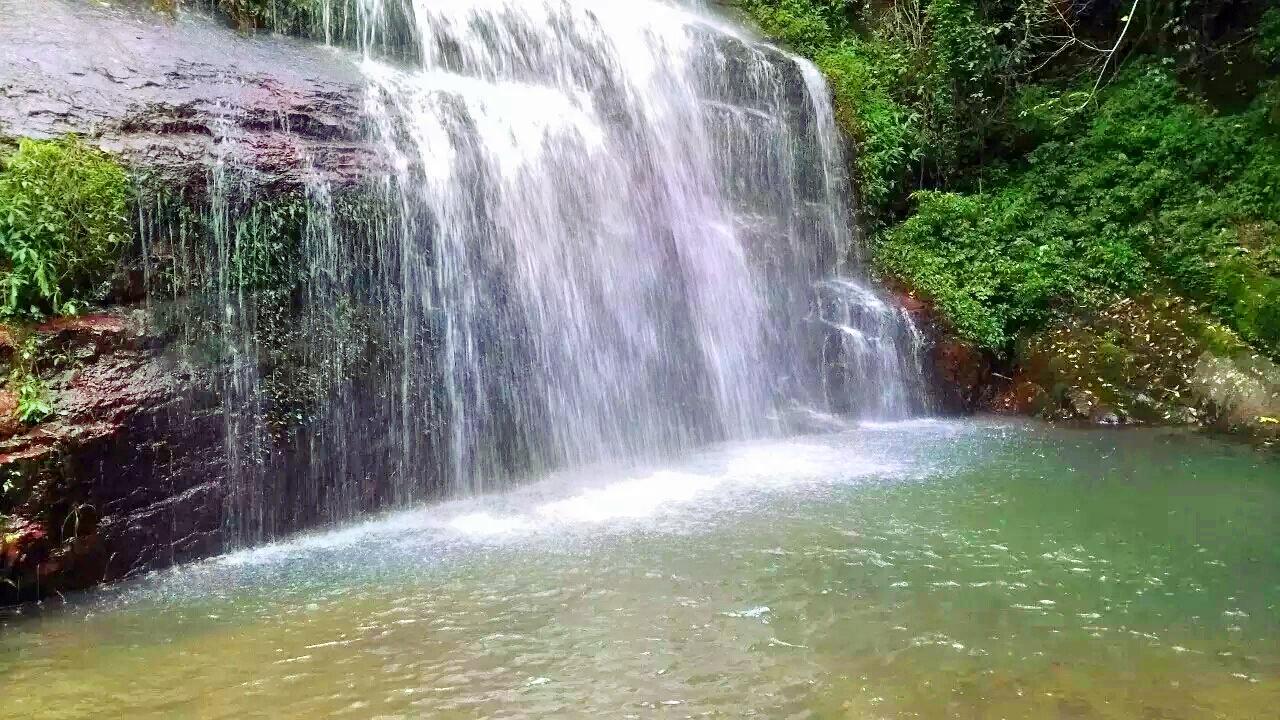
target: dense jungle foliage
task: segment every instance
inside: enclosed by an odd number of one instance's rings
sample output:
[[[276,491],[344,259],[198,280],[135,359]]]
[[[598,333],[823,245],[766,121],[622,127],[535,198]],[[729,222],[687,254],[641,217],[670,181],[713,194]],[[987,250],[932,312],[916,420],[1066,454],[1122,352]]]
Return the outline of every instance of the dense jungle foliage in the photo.
[[[814,60],[832,81],[839,121],[855,142],[859,192],[876,270],[930,298],[959,335],[996,351],[1011,351],[1016,337],[1043,328],[1056,317],[1099,307],[1144,291],[1168,292],[1189,298],[1258,349],[1280,357],[1280,67],[1280,11],[1266,0],[908,0],[869,2],[848,0],[732,0],[768,34]]]

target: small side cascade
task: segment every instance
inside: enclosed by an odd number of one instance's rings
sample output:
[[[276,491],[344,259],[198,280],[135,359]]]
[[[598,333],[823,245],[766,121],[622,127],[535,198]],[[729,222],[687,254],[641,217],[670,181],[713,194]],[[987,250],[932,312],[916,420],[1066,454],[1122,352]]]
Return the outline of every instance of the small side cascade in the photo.
[[[817,291],[819,305],[818,320],[828,329],[823,351],[825,396],[833,412],[869,419],[901,419],[927,411],[928,405],[923,368],[925,338],[905,310],[864,281],[840,277],[820,282]]]

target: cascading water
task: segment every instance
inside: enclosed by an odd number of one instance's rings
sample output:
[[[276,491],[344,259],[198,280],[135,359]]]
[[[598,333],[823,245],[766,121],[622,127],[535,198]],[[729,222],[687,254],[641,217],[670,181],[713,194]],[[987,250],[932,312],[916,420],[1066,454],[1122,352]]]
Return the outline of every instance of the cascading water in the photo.
[[[357,0],[323,8],[323,37],[357,44],[367,85],[366,119],[388,169],[353,212],[317,176],[306,194],[290,322],[281,323],[243,295],[253,285],[253,234],[225,216],[237,206],[226,162],[214,172],[209,207],[218,255],[206,270],[221,279],[205,283],[215,329],[233,365],[222,384],[236,485],[229,511],[235,537],[246,542],[277,534],[306,519],[335,520],[377,505],[415,501],[434,491],[475,494],[508,477],[551,467],[657,455],[713,440],[780,432],[787,412],[797,407],[867,416],[899,416],[922,408],[911,323],[864,287],[860,265],[852,239],[844,161],[824,83],[816,69],[692,9],[649,0]],[[300,407],[260,406],[271,377],[242,363],[260,344],[285,346],[284,325],[304,339],[277,383],[308,388]],[[286,463],[268,457],[282,417],[309,425],[306,442],[294,441]]]

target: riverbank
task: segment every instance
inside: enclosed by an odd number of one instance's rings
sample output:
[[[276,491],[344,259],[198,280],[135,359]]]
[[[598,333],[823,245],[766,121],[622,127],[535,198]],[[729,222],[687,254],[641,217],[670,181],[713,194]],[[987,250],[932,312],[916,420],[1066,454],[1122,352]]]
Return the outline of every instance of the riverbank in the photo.
[[[898,289],[899,301],[931,338],[928,352],[937,411],[960,414],[982,412],[1038,418],[1047,422],[1118,427],[1132,426],[1200,428],[1266,449],[1276,447],[1280,437],[1280,366],[1242,341],[1189,300],[1170,296],[1146,295],[1118,300],[1096,311],[1064,315],[1039,332],[1022,337],[1008,354],[998,354],[957,336],[936,309],[907,290]]]

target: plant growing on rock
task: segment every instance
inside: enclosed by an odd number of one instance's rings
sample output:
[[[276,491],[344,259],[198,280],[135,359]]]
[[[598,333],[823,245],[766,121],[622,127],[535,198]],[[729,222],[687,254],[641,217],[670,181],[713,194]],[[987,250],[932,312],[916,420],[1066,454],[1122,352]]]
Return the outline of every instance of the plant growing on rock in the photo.
[[[14,394],[17,401],[12,414],[21,422],[28,425],[37,424],[52,417],[56,411],[49,389],[40,375],[39,366],[42,354],[41,339],[35,335],[30,335],[17,344],[11,359],[11,367],[7,380],[8,389]]]
[[[1047,126],[1060,128],[1027,157],[1026,166],[991,174],[990,190],[967,193],[930,191],[918,193],[916,214],[880,235],[873,254],[878,268],[932,297],[960,335],[994,349],[1005,348],[1017,334],[1042,328],[1056,312],[1095,308],[1114,293],[1131,294],[1153,285],[1168,284],[1197,302],[1261,350],[1280,355],[1280,283],[1272,259],[1280,246],[1280,187],[1274,180],[1280,173],[1280,142],[1266,130],[1268,107],[1262,101],[1237,114],[1219,114],[1182,88],[1170,72],[1149,65],[1128,71],[1103,92],[1089,123],[1078,130],[1051,121]]]
[[[74,314],[84,303],[101,297],[129,234],[128,213],[128,181],[124,170],[113,158],[73,137],[51,140],[22,139],[16,152],[0,160],[0,316],[38,316],[49,314]]]

